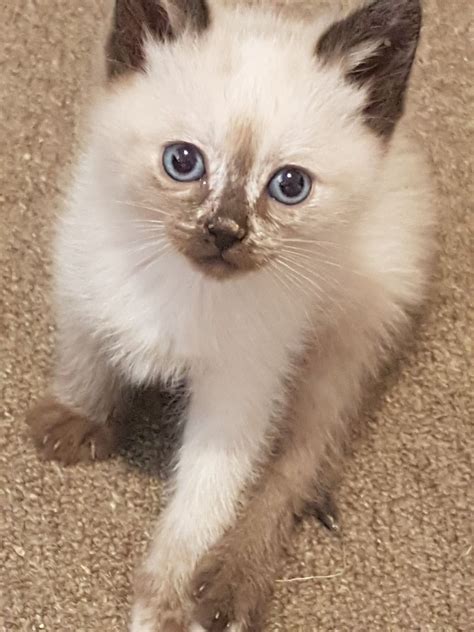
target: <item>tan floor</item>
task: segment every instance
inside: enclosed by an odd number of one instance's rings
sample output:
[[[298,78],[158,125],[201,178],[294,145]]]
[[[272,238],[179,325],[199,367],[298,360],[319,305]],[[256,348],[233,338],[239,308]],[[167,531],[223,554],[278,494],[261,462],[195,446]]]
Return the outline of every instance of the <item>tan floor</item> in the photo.
[[[470,149],[473,145],[473,46],[469,44],[467,20],[473,17],[471,0],[427,0],[424,41],[416,70],[410,108],[418,134],[432,160],[437,180],[441,223],[441,267],[433,304],[400,371],[388,388],[378,409],[368,417],[368,432],[358,443],[356,457],[349,462],[340,498],[344,529],[341,539],[330,536],[314,521],[306,521],[297,534],[295,550],[282,572],[285,577],[316,575],[320,577],[302,582],[278,584],[267,630],[274,631],[466,631],[474,629],[474,612],[469,619],[469,596],[473,604],[473,571],[471,547],[472,510],[473,384],[468,374],[472,353],[473,299],[473,179]],[[26,407],[43,391],[50,363],[52,328],[49,307],[49,247],[52,217],[60,202],[64,168],[70,160],[82,103],[87,93],[87,62],[101,23],[101,0],[0,0],[0,130],[1,418],[0,487],[2,496],[1,539],[0,631],[117,632],[125,629],[132,570],[145,545],[159,502],[160,482],[123,458],[92,468],[63,469],[38,462],[22,421]],[[159,453],[159,448],[150,446],[148,454]]]

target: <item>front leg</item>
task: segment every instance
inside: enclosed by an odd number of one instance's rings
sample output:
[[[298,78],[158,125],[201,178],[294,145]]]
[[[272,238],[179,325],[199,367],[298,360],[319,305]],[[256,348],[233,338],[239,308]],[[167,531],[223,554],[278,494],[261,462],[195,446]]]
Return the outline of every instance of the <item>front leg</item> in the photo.
[[[57,356],[51,395],[43,399],[28,412],[26,420],[36,446],[45,459],[58,461],[66,465],[82,461],[102,460],[110,456],[117,448],[125,430],[124,418],[130,391],[107,361],[99,344],[83,325],[68,314],[58,322]]]
[[[173,495],[160,521],[146,562],[139,576],[132,618],[132,632],[187,632],[191,623],[191,603],[187,590],[190,577],[198,560],[234,521],[243,489],[252,481],[257,469],[259,458],[264,454],[276,399],[275,394],[281,392],[281,382],[277,375],[257,375],[253,365],[238,368],[238,372],[224,367],[194,377],[189,412],[178,460]]]
[[[190,586],[195,604],[192,617],[206,632],[222,632],[229,629],[233,632],[256,632],[262,629],[265,606],[273,590],[275,575],[294,528],[295,516],[301,516],[313,497],[315,486],[325,479],[337,460],[348,417],[356,412],[371,347],[359,348],[359,344],[364,344],[362,338],[354,337],[355,343],[337,345],[337,340],[328,345],[329,355],[321,349],[312,353],[305,370],[305,376],[294,389],[294,398],[288,411],[286,430],[277,453],[271,458],[252,492],[248,503],[235,526],[227,531],[198,563]]]

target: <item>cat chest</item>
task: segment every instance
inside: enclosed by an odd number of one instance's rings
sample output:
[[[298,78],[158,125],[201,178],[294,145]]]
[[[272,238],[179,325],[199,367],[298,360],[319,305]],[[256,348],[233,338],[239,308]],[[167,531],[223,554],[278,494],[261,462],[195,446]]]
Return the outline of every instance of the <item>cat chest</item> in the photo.
[[[273,300],[254,293],[250,286],[245,292],[231,291],[218,293],[198,291],[183,291],[183,287],[167,288],[160,287],[152,293],[137,294],[123,300],[120,318],[117,310],[112,310],[111,317],[115,319],[114,328],[120,341],[118,348],[122,357],[129,367],[133,367],[137,381],[144,381],[160,376],[179,374],[195,367],[242,365],[260,363],[267,368],[277,367],[301,341],[304,322],[295,317],[294,305],[281,303],[276,307]]]

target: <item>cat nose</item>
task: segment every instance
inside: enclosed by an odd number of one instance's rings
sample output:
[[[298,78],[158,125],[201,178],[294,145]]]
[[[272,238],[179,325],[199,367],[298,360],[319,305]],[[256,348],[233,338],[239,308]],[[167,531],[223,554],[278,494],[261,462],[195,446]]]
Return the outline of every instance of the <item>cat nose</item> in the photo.
[[[246,234],[246,228],[242,226],[234,220],[229,218],[222,218],[218,217],[208,221],[206,224],[207,231],[213,236],[216,247],[217,247],[221,253],[227,250],[237,243],[243,240]]]

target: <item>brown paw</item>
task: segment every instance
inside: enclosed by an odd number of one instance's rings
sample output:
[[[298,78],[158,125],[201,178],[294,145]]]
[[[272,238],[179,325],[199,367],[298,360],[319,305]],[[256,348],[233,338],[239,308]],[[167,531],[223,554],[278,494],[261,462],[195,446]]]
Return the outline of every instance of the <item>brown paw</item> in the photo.
[[[55,460],[65,465],[73,464],[81,461],[86,462],[106,459],[113,453],[117,446],[117,437],[113,427],[109,424],[97,424],[54,399],[44,399],[28,413],[26,421],[31,430],[32,436],[36,446],[44,458],[48,460]]]
[[[246,565],[242,558],[231,556],[230,552],[226,553],[217,548],[206,555],[198,566],[191,586],[192,598],[195,604],[192,619],[198,623],[208,632],[236,631],[241,632],[257,632],[262,629],[262,609],[269,596],[268,577],[264,568],[258,570],[251,565]]]

